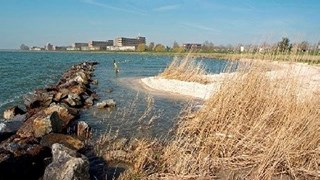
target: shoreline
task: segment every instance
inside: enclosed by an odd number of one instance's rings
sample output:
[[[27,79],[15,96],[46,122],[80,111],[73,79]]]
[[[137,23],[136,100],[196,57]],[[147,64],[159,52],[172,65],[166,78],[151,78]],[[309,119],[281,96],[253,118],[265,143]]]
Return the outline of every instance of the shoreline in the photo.
[[[136,55],[159,56],[167,56],[171,57],[178,56],[182,56],[184,57],[189,55],[194,58],[211,59],[223,60],[232,61],[238,61],[242,59],[247,59],[263,61],[289,62],[294,63],[306,63],[310,65],[314,65],[319,66],[320,64],[320,55],[303,54],[299,55],[293,54],[279,54],[275,55],[268,53],[263,54],[261,53],[234,53],[212,52],[196,52],[192,53],[186,52],[179,53],[175,52],[159,52],[147,51],[143,52],[129,51],[37,51],[25,50],[13,49],[9,50],[3,49],[0,52],[16,52],[39,53],[75,53],[98,54],[121,54]]]
[[[164,95],[172,94],[178,96],[185,96],[192,97],[196,99],[206,100],[211,97],[214,93],[218,91],[223,82],[228,79],[238,75],[236,72],[234,73],[227,73],[213,74],[205,75],[212,81],[206,85],[194,82],[189,82],[172,79],[167,79],[155,76],[151,77],[141,78],[142,79],[138,82],[143,84],[144,87],[151,92],[154,91],[160,93]],[[298,95],[303,97],[309,93],[313,93],[320,94],[320,66],[314,66],[303,63],[289,63],[285,62],[271,61],[269,64],[271,69],[270,71],[266,71],[265,74],[270,80],[278,80],[285,79],[289,78],[295,80],[298,85],[299,90]],[[247,60],[240,60],[243,61],[249,61]]]

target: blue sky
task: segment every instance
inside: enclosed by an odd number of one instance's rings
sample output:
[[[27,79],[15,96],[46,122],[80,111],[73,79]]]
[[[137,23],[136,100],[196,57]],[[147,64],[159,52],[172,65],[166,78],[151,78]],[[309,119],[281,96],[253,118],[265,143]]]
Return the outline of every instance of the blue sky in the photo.
[[[70,45],[74,42],[87,42],[91,40],[102,40],[113,39],[118,36],[133,37],[140,35],[147,37],[147,43],[151,42],[160,43],[171,46],[175,40],[179,43],[193,42],[202,43],[207,40],[217,45],[258,43],[279,41],[284,36],[288,37],[292,42],[306,40],[316,44],[320,39],[320,0],[314,0],[197,0],[71,0],[0,0],[0,49],[18,48],[22,43],[32,46],[42,46],[49,42],[55,45]]]

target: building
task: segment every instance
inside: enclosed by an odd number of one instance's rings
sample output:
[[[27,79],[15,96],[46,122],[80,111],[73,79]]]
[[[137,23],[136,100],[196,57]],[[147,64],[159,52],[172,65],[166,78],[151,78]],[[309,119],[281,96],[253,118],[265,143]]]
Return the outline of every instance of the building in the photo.
[[[86,47],[88,46],[88,43],[83,43],[75,42],[77,43],[73,43],[72,46],[73,48],[77,48]]]
[[[107,50],[114,51],[135,51],[136,47],[134,46],[107,46]]]
[[[87,50],[88,48],[88,43],[76,42],[77,43],[73,43],[71,47],[70,47],[66,49],[70,51],[74,51]]]
[[[49,43],[47,43],[46,47],[45,45],[45,50],[50,51],[54,50],[53,49],[53,45]]]
[[[80,51],[81,49],[82,48],[72,47],[67,47],[66,50],[69,51]]]
[[[53,50],[56,51],[66,51],[67,49],[67,47],[63,46],[53,46]]]
[[[137,47],[140,44],[145,44],[146,42],[146,38],[144,37],[137,36],[139,37],[133,38],[117,37],[114,42],[114,46],[117,47],[129,46],[133,46]]]
[[[244,52],[245,49],[244,46],[240,46],[240,52]]]
[[[184,45],[183,43],[183,48],[187,50],[194,49],[201,49],[202,45],[201,44],[193,43],[185,43]]]
[[[46,49],[44,48],[34,46],[30,48],[30,50],[35,51],[42,51]]]
[[[88,44],[88,49],[91,50],[106,50],[107,45],[108,46],[112,46],[113,44],[113,40],[109,40],[107,41],[90,41]]]

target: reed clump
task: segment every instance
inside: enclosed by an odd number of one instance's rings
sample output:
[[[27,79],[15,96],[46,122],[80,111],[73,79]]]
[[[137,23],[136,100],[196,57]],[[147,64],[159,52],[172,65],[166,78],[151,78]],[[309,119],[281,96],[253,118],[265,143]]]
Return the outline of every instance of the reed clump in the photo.
[[[168,79],[173,79],[190,82],[195,82],[203,84],[206,84],[210,82],[208,78],[205,75],[207,74],[204,66],[199,63],[195,62],[197,61],[189,55],[183,58],[181,57],[174,57],[173,61],[167,67],[163,72],[159,74],[159,78],[160,77]]]

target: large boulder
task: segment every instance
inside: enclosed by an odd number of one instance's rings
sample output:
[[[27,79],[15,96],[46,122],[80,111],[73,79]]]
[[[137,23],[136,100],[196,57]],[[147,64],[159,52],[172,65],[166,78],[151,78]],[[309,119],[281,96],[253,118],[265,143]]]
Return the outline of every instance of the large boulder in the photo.
[[[93,105],[94,103],[94,97],[90,96],[86,98],[84,104],[86,107],[89,107]]]
[[[52,132],[53,130],[51,121],[52,115],[48,115],[50,116],[40,117],[34,118],[33,125],[32,129],[35,137],[41,137]]]
[[[56,111],[52,113],[47,115],[44,111],[41,111],[36,114],[28,119],[19,129],[16,134],[20,136],[21,137],[41,137],[52,132],[56,132],[58,133],[62,131],[63,129],[63,122],[59,117],[58,113]]]
[[[11,138],[3,143],[1,143],[0,149],[0,179],[39,179],[43,174],[45,169],[46,163],[46,159],[50,158],[51,156],[50,148],[44,147],[38,144],[36,140],[32,139]]]
[[[68,90],[72,93],[79,95],[84,93],[88,90],[87,89],[84,85],[80,84],[79,84],[77,85],[76,85],[68,87]]]
[[[66,128],[70,121],[72,121],[76,117],[78,113],[77,111],[70,108],[66,106],[55,104],[51,104],[49,108],[44,109],[45,114],[48,115],[52,114],[53,112],[57,112],[58,115],[61,122],[62,129],[66,129]]]
[[[32,137],[34,136],[34,132],[33,127],[34,127],[33,123],[36,118],[40,117],[44,117],[46,116],[43,111],[39,111],[30,113],[31,114],[28,118],[18,130],[16,134],[20,136],[21,137],[25,138],[28,137]],[[28,112],[29,114],[29,111]]]
[[[72,135],[76,135],[79,138],[83,140],[87,139],[91,137],[92,137],[92,130],[91,128],[86,122],[82,121],[78,121],[73,123],[72,124],[68,129],[67,132]]]
[[[53,99],[54,93],[55,92],[35,92],[35,93],[27,95],[24,96],[24,103],[27,109],[28,110],[41,107],[48,107],[51,103]]]
[[[63,102],[67,103],[70,107],[81,107],[83,105],[82,100],[82,99],[78,94],[70,93],[69,95],[68,93],[68,98],[63,101]]]
[[[90,178],[89,171],[89,163],[88,159],[84,156],[80,154],[75,151],[68,148],[60,144],[53,144],[52,147],[53,162],[47,166],[44,173],[43,180],[76,180],[74,179],[81,180],[87,180]]]
[[[53,144],[58,143],[63,145],[71,149],[78,150],[84,147],[84,143],[80,140],[76,138],[69,135],[55,133],[51,133],[51,134],[46,135],[41,139],[40,143],[42,146],[51,147]]]
[[[5,110],[3,115],[4,119],[9,120],[9,119],[13,119],[16,115],[21,114],[19,115],[24,114],[26,113],[23,111],[23,110],[16,106],[12,106],[14,107],[11,107]]]
[[[67,97],[69,93],[69,90],[64,88],[60,88],[62,89],[58,89],[60,90],[54,95],[53,100],[57,102],[59,102],[63,99]]]
[[[1,142],[6,139],[15,134],[17,131],[22,125],[25,118],[25,115],[18,115],[14,117],[13,120],[7,122],[1,123],[0,124],[0,142]]]

